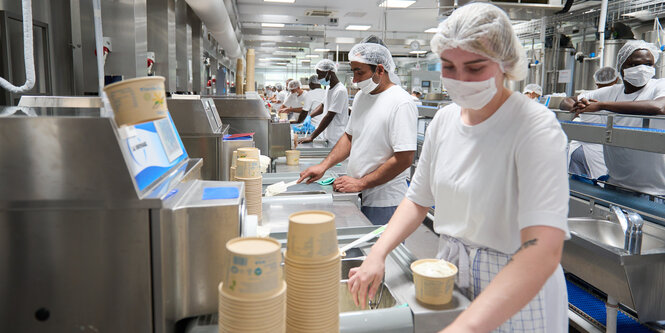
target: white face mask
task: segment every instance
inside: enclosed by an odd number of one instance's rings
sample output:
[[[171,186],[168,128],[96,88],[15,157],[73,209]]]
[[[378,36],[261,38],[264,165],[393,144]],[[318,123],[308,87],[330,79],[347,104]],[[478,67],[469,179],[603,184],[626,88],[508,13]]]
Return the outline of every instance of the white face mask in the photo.
[[[636,87],[642,87],[646,85],[650,79],[655,76],[655,68],[652,66],[644,65],[640,65],[629,68],[624,69],[624,80]]]
[[[356,83],[356,84],[361,90],[367,94],[371,93],[373,91],[377,88],[379,84],[374,82],[373,80],[374,74],[369,79]]]
[[[493,77],[487,80],[472,82],[455,80],[448,78],[442,78],[443,85],[447,90],[448,94],[452,100],[462,108],[477,110],[488,104],[497,93],[497,88],[495,84],[495,78]]]

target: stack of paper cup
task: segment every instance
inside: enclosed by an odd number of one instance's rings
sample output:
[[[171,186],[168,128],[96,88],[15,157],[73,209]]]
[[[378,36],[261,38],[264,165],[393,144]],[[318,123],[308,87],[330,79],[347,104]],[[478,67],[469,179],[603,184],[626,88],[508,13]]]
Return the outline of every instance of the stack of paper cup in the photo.
[[[237,151],[233,151],[232,154],[232,158],[231,165],[229,173],[229,181],[234,181],[236,176],[237,160]]]
[[[286,113],[279,113],[279,119],[282,120],[288,120],[288,114]]]
[[[241,181],[245,183],[245,195],[247,210],[248,214],[257,215],[259,222],[262,218],[262,178],[258,159],[252,158],[247,158],[239,157],[236,163],[235,180]]]
[[[258,148],[252,147],[243,147],[237,149],[237,158],[251,158],[259,160],[260,152]]]
[[[286,325],[288,333],[309,332],[339,332],[339,287],[341,272],[341,264],[336,232],[334,214],[323,211],[305,211],[292,214],[289,218],[289,227],[287,243],[287,251],[285,255],[285,273],[288,286],[287,293],[287,306]]]
[[[286,164],[291,166],[295,166],[299,165],[300,151],[298,150],[287,150],[285,151],[286,157]]]
[[[250,158],[238,158],[236,162],[236,167],[235,176],[238,178],[256,178],[261,176],[260,167],[258,159]]]
[[[286,285],[282,277],[280,243],[271,238],[263,238],[251,237],[249,238],[236,238],[229,241],[226,246],[227,251],[226,256],[227,270],[223,280],[219,287],[219,332],[263,332],[267,333],[278,332],[285,333]]]

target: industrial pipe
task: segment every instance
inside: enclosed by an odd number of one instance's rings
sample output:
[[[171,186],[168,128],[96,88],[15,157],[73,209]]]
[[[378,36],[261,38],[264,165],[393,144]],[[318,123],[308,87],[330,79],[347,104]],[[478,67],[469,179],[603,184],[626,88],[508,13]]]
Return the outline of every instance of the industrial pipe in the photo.
[[[33,49],[33,24],[32,15],[31,0],[23,0],[22,3],[23,31],[24,55],[25,72],[26,80],[24,84],[19,87],[15,86],[0,76],[0,86],[14,93],[20,93],[29,91],[34,87],[36,79],[35,74],[34,56]]]
[[[605,29],[606,25],[607,15],[608,0],[601,0],[601,10],[599,20],[599,34],[600,44],[598,52],[598,56],[600,61],[600,68],[604,67],[604,55],[605,33]]]
[[[606,333],[616,333],[617,329],[618,302],[614,297],[608,295],[606,305]]]
[[[206,26],[225,51],[227,56],[231,58],[241,58],[243,55],[233,27],[231,21],[229,14],[222,0],[186,0],[187,3]]]

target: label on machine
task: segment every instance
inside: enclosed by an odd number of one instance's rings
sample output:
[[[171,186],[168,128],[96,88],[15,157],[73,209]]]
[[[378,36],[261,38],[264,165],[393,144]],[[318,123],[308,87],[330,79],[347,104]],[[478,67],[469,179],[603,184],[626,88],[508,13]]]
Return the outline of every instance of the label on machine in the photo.
[[[124,126],[119,129],[121,140],[126,146],[129,155],[126,160],[131,174],[134,178],[139,191],[143,190],[170,170],[176,165],[188,157],[185,149],[170,115],[168,117],[157,120],[129,126]]]

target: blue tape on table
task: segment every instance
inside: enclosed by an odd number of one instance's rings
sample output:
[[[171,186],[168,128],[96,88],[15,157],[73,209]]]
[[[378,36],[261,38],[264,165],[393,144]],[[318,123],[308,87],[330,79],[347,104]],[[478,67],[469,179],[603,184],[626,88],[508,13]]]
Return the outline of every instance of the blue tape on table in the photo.
[[[239,192],[238,188],[234,187],[210,187],[204,188],[202,200],[207,200],[228,199],[235,199],[239,197]]]

